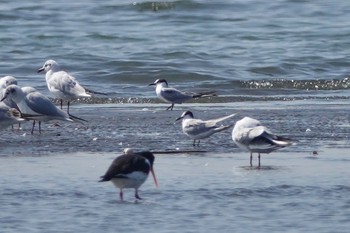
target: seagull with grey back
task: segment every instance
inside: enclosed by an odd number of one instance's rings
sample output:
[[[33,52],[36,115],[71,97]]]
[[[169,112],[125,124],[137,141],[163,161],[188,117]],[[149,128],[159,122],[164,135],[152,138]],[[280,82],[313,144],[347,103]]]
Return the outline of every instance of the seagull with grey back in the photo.
[[[1,78],[0,79],[0,99],[3,98],[4,92],[7,86],[12,85],[12,84],[17,85],[17,79],[15,77],[11,76],[5,76]],[[6,99],[2,102],[5,104],[9,107],[12,108],[16,108],[18,111],[18,108],[15,102],[11,99]]]
[[[32,88],[28,88],[23,91],[21,88],[16,85],[9,85],[5,90],[4,97],[0,100],[2,101],[7,98],[11,98],[16,103],[20,110],[23,116],[28,119],[35,120],[39,121],[39,132],[41,133],[40,121],[44,121],[57,120],[73,122],[74,121],[86,121],[68,114],[55,106],[48,98],[39,92]],[[31,133],[33,133],[35,123],[34,121]]]
[[[82,98],[88,98],[92,96],[88,93],[92,93],[101,94],[106,95],[103,93],[95,92],[87,89],[80,85],[76,79],[71,75],[65,71],[62,70],[56,61],[52,60],[48,60],[44,63],[43,67],[38,70],[38,74],[43,71],[46,72],[45,77],[48,89],[56,98],[60,99],[61,108],[62,110],[63,101],[67,101],[67,112],[69,115],[69,110],[70,102],[77,99]]]
[[[253,153],[258,153],[258,167],[260,167],[260,154],[264,153],[268,154],[275,150],[289,146],[293,144],[292,140],[284,137],[278,136],[272,133],[264,126],[257,120],[249,117],[244,117],[244,118],[236,122],[232,132],[232,138],[234,142],[237,146],[250,152],[250,165],[252,168],[252,161]]]

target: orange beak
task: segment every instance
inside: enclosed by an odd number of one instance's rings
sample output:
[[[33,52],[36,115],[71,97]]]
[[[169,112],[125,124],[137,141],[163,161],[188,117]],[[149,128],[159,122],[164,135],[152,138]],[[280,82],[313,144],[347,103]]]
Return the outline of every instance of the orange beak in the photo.
[[[158,183],[154,172],[153,167],[151,167],[150,171],[153,177],[154,181],[156,187],[158,187]]]

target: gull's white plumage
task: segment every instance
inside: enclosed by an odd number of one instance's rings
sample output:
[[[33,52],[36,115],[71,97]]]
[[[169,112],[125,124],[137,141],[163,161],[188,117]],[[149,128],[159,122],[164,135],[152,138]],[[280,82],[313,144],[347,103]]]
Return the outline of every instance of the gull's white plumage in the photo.
[[[264,126],[257,120],[249,117],[244,117],[244,118],[236,122],[232,132],[232,138],[236,145],[241,148],[250,151],[250,166],[252,166],[252,153],[258,153],[259,163],[260,168],[260,153],[269,153],[273,151],[293,144],[292,140],[284,137],[278,136],[272,133]]]
[[[45,77],[48,89],[55,97],[61,100],[61,109],[63,101],[68,101],[67,113],[69,113],[69,107],[70,101],[80,98],[85,97],[91,97],[91,95],[87,93],[85,88],[81,86],[75,78],[65,71],[62,70],[56,61],[52,60],[48,60],[44,63],[43,67],[38,70],[38,72],[45,71]]]
[[[73,122],[70,115],[58,108],[45,96],[33,88],[24,88],[24,91],[19,87],[15,85],[9,85],[5,90],[3,99],[10,98],[16,103],[20,110],[23,115],[27,118],[32,120],[43,121],[57,120],[68,121]],[[33,133],[34,123],[33,125],[32,131]],[[39,129],[40,131],[40,124]]]
[[[2,99],[4,94],[4,92],[7,86],[12,85],[12,84],[17,85],[17,81],[15,77],[11,76],[5,76],[1,78],[0,79],[0,99]],[[5,104],[9,107],[12,108],[16,108],[18,111],[18,108],[16,104],[13,100],[9,99],[6,99],[2,102]]]

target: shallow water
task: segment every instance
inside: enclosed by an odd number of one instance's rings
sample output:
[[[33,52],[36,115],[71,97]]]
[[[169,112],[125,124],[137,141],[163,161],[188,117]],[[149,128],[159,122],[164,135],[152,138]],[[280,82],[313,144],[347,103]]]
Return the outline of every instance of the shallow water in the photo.
[[[223,231],[251,232],[258,229],[262,232],[347,232],[349,227],[350,201],[348,195],[350,188],[349,180],[348,155],[344,154],[344,150],[334,150],[328,149],[317,157],[312,157],[304,153],[276,153],[263,157],[264,166],[260,169],[250,169],[247,165],[249,156],[245,153],[208,153],[197,155],[182,154],[172,155],[156,155],[155,171],[161,186],[157,190],[150,178],[142,187],[140,193],[144,200],[135,201],[132,190],[125,190],[125,202],[119,202],[118,192],[111,183],[97,183],[98,178],[106,169],[115,156],[115,153],[98,153],[84,154],[78,153],[37,157],[1,157],[1,200],[2,210],[0,214],[2,232],[75,232],[79,231],[90,232],[105,232],[126,231],[141,232],[147,231],[168,232],[202,232]]]
[[[60,127],[49,124],[42,125],[43,133],[30,135],[30,123],[23,124],[21,130],[6,130],[3,135],[0,168],[0,192],[2,211],[0,217],[2,232],[71,232],[83,231],[88,232],[143,231],[174,232],[224,231],[251,232],[257,229],[261,232],[347,232],[349,227],[350,201],[348,193],[350,189],[349,177],[348,138],[349,123],[348,118],[349,104],[342,101],[304,101],[275,102],[273,108],[268,101],[227,104],[188,104],[179,106],[173,111],[165,111],[166,104],[72,105],[75,113],[88,119],[89,123],[85,125],[62,123]],[[187,108],[194,109],[194,113],[205,119],[234,112],[259,118],[274,131],[298,140],[297,144],[262,157],[262,169],[249,168],[249,154],[238,149],[231,140],[231,130],[225,131],[203,140],[198,148],[193,148],[191,140],[181,133],[181,125],[172,123]],[[140,194],[145,200],[135,202],[132,190],[125,190],[125,203],[119,201],[118,192],[111,183],[98,183],[99,178],[106,170],[113,159],[120,154],[124,146],[139,149],[150,149],[156,153],[155,169],[160,186],[157,190],[150,179],[141,188]],[[255,156],[252,164],[258,164]],[[317,156],[311,155],[316,150]]]
[[[153,89],[146,86],[157,78],[164,78],[179,88],[216,89],[220,95],[287,95],[292,98],[304,94],[315,96],[348,96],[349,82],[349,38],[350,30],[348,16],[350,3],[346,1],[304,1],[282,0],[265,3],[258,1],[181,1],[121,1],[111,0],[98,3],[91,1],[61,1],[60,3],[31,1],[22,2],[12,1],[3,3],[0,12],[0,27],[2,31],[0,36],[2,60],[0,64],[0,73],[16,76],[22,86],[31,85],[48,94],[42,74],[35,73],[49,57],[56,60],[66,70],[71,72],[82,83],[91,89],[108,93],[111,98],[154,97]]]
[[[349,1],[311,1],[283,0],[266,2],[254,1],[161,1],[100,1],[62,1],[58,3],[37,1],[11,1],[2,3],[0,11],[1,47],[0,75],[14,75],[20,86],[33,86],[49,96],[43,74],[35,73],[48,58],[54,59],[88,88],[108,95],[73,101],[70,113],[88,120],[86,124],[60,122],[42,124],[42,135],[37,132],[30,134],[31,122],[2,131],[0,158],[0,220],[1,232],[142,232],[146,231],[169,232],[229,232],[348,232],[350,215],[349,157],[350,103],[349,87]],[[238,113],[227,125],[245,116],[257,118],[274,132],[297,140],[295,145],[262,157],[262,169],[249,168],[249,155],[236,147],[231,140],[231,129],[201,141],[200,147],[193,149],[192,140],[182,134],[180,124],[173,122],[186,110],[192,110],[196,118],[207,119]],[[140,193],[144,200],[135,202],[132,189],[125,192],[125,203],[118,201],[117,191],[112,184],[96,182],[112,161],[125,147],[156,152],[155,168],[160,185],[157,190],[149,180],[142,187]],[[218,97],[200,99],[181,105],[175,105],[174,111],[164,111],[168,106],[155,98],[154,88],[146,86],[158,78],[166,78],[171,86],[187,90],[216,90]]]

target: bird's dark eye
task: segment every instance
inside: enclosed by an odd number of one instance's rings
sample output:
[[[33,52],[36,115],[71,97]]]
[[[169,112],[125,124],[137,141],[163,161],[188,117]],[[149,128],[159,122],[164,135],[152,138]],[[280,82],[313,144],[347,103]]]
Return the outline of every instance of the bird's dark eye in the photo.
[[[10,92],[13,93],[15,92],[15,89],[10,89]]]

